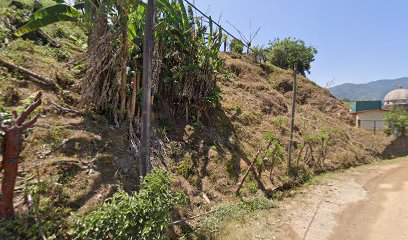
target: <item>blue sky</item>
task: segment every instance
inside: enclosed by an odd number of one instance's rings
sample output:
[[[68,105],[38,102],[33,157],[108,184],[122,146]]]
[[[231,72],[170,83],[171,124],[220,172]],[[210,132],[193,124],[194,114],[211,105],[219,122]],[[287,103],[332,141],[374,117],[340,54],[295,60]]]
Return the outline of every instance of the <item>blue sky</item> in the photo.
[[[390,79],[408,76],[408,0],[254,0],[250,1],[236,0],[195,0],[196,6],[217,20],[222,12],[221,24],[232,33],[238,35],[234,28],[225,22],[229,21],[249,36],[250,20],[252,24],[253,32],[258,26],[262,28],[253,45],[266,44],[275,38],[294,37],[302,39],[308,44],[317,47],[319,51],[315,61],[312,65],[312,73],[308,77],[323,87],[330,81],[334,80],[335,85],[348,82],[355,83],[362,83],[382,79]]]

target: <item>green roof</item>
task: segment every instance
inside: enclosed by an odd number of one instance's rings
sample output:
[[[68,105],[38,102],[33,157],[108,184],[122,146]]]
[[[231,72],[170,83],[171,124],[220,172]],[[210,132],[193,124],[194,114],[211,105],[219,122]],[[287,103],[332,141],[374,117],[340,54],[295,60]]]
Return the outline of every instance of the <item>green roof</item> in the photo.
[[[357,112],[373,110],[381,110],[382,108],[382,101],[357,101],[351,103],[352,112]]]

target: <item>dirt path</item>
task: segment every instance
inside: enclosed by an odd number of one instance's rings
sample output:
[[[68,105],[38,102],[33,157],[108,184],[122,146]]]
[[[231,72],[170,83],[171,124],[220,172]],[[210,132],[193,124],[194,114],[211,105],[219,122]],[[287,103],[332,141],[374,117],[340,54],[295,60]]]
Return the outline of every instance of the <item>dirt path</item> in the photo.
[[[326,239],[337,240],[391,239],[396,240],[408,239],[408,158],[377,164],[364,166],[338,173],[330,174],[320,179],[314,184],[303,187],[295,193],[294,197],[280,202],[278,208],[270,211],[260,211],[245,217],[241,220],[228,223],[219,239],[267,239],[320,240]]]

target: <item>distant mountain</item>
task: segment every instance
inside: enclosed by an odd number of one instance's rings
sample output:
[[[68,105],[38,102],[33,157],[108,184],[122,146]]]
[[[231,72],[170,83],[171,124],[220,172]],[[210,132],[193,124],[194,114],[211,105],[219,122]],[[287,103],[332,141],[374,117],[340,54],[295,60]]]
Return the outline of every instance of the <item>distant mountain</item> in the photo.
[[[404,88],[408,88],[408,76],[403,78],[388,80],[380,80],[371,82],[364,84],[354,84],[350,83],[342,84],[328,89],[330,92],[339,99],[360,100],[383,100],[386,94],[395,89],[401,84]]]

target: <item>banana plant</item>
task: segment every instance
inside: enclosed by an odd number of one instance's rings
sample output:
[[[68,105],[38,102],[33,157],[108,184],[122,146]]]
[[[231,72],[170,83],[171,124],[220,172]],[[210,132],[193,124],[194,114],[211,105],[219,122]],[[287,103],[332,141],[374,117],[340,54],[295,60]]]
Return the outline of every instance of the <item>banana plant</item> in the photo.
[[[69,21],[74,22],[79,21],[82,15],[78,10],[66,4],[62,3],[57,3],[59,4],[52,5],[41,9],[33,13],[29,18],[28,22],[24,25],[16,30],[15,35],[19,37],[25,34],[36,30],[54,23],[64,21]]]

